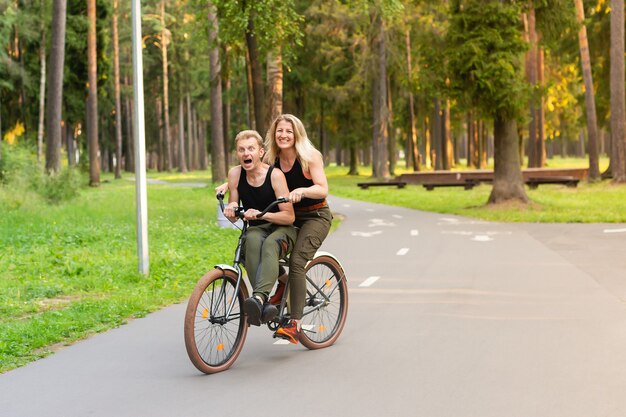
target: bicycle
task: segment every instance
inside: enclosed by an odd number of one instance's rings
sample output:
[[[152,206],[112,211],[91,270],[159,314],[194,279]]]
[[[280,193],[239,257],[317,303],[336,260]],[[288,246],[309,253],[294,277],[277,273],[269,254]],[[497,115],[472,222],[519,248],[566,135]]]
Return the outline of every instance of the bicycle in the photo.
[[[201,278],[192,293],[187,306],[184,323],[184,335],[186,350],[191,361],[197,369],[206,374],[221,372],[231,367],[241,352],[247,335],[248,325],[243,309],[243,301],[249,297],[248,289],[243,279],[241,264],[241,251],[248,227],[248,222],[244,221],[235,251],[233,265],[219,264]],[[346,320],[348,307],[348,287],[344,271],[339,261],[330,253],[318,251],[314,257],[306,266],[306,292],[305,305],[301,322],[300,343],[307,348],[313,350],[327,347],[333,344],[342,332]],[[278,307],[279,315],[266,324],[271,331],[275,331],[279,326],[287,324],[290,320],[288,305],[289,281],[287,281],[285,291]],[[261,216],[278,204],[287,202],[287,198],[279,198],[262,211],[257,217]],[[244,207],[237,207],[235,211],[236,216],[243,220]],[[222,211],[224,210],[223,193],[217,196]],[[288,264],[287,259],[283,259],[280,263],[284,266]]]

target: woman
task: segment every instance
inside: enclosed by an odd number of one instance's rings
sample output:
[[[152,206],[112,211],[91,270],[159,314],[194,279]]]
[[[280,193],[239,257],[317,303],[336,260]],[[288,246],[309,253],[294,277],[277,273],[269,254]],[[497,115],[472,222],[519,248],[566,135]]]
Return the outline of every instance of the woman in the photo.
[[[297,345],[300,331],[300,321],[302,317],[306,293],[305,265],[311,260],[329,232],[332,221],[332,214],[325,199],[328,194],[328,184],[324,169],[322,156],[308,138],[303,124],[296,116],[284,114],[276,118],[268,130],[265,140],[266,155],[265,161],[280,169],[285,174],[289,191],[289,199],[293,204],[296,217],[294,224],[299,230],[296,242],[290,256],[289,267],[291,321],[285,326],[277,329],[276,335],[284,338]],[[280,280],[277,292],[269,301],[279,302],[284,290],[284,283]]]
[[[289,199],[293,204],[296,218],[294,224],[299,230],[295,244],[290,256],[289,267],[291,320],[286,326],[278,328],[275,335],[286,339],[297,345],[299,338],[300,328],[306,293],[305,265],[311,260],[329,232],[332,221],[332,214],[325,199],[328,194],[328,185],[324,169],[322,156],[308,138],[303,124],[296,116],[284,114],[274,120],[267,133],[264,145],[266,149],[264,161],[280,169],[285,175],[289,191]],[[276,304],[280,302],[285,286],[286,277],[280,277],[276,293],[268,300]],[[225,192],[227,187],[223,185],[215,189],[218,192]]]

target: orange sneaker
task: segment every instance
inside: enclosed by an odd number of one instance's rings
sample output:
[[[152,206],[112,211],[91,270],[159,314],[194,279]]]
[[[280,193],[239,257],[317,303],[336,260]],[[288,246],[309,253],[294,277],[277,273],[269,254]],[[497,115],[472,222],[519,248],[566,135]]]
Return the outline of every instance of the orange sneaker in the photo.
[[[285,326],[279,327],[274,334],[274,337],[279,337],[288,341],[293,344],[299,344],[300,331],[297,327],[297,323],[292,320]]]
[[[269,304],[277,305],[280,304],[285,290],[286,284],[279,280],[277,285],[276,292],[271,296],[269,300],[268,299]]]

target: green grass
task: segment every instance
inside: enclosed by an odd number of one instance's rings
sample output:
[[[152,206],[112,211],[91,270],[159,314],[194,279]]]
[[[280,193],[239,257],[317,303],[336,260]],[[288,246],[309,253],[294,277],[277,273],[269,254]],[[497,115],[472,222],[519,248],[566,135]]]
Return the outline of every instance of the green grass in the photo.
[[[427,191],[420,185],[408,185],[402,189],[394,187],[372,187],[365,190],[358,187],[356,183],[371,181],[371,169],[367,167],[360,167],[358,176],[347,176],[348,168],[331,165],[326,170],[332,195],[359,200],[411,208],[433,212],[455,214],[491,221],[565,223],[569,222],[588,223],[626,223],[626,185],[615,185],[608,181],[591,184],[582,180],[576,189],[558,185],[541,185],[536,190],[525,189],[532,202],[526,206],[507,204],[495,208],[486,205],[491,189],[491,185],[482,185],[467,191],[460,187],[438,188],[432,191]],[[563,160],[556,158],[549,161],[549,167],[585,167],[586,161],[581,159],[571,159]],[[605,170],[609,161],[602,159],[600,166]],[[401,166],[396,171],[397,175],[408,171]]]
[[[0,373],[47,355],[57,347],[122,324],[133,317],[139,317],[167,305],[185,300],[200,277],[216,263],[230,263],[238,232],[218,228],[216,222],[216,204],[209,172],[186,174],[149,173],[148,177],[174,182],[198,182],[210,184],[204,188],[148,185],[150,274],[146,277],[137,272],[135,225],[135,184],[127,180],[114,180],[106,174],[99,188],[81,188],[78,198],[52,206],[32,192],[0,187]],[[420,186],[410,185],[403,189],[378,187],[363,190],[356,186],[357,182],[370,180],[371,170],[362,167],[360,176],[347,176],[347,167],[329,166],[327,172],[332,195],[443,213],[450,213],[496,221],[559,222],[626,222],[626,186],[616,186],[606,182],[594,184],[580,183],[578,189],[547,185],[527,192],[533,203],[526,207],[512,206],[490,208],[485,206],[491,187],[485,184],[469,191],[442,188],[429,192]],[[585,160],[551,160],[550,166],[585,166]]]
[[[137,272],[134,183],[124,180],[104,182],[99,188],[84,188],[77,199],[62,205],[50,206],[37,199],[24,199],[19,209],[3,209],[0,218],[0,372],[14,368],[50,353],[55,344],[70,342],[124,323],[129,318],[142,316],[149,312],[186,298],[198,279],[216,263],[230,262],[238,232],[218,228],[216,222],[216,207],[207,188],[189,188],[149,185],[149,229],[150,273],[147,278]]]

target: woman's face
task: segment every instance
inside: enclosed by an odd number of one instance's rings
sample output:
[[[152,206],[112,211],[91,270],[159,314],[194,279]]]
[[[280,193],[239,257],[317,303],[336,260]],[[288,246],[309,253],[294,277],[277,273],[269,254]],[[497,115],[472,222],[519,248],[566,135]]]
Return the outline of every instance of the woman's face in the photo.
[[[279,149],[287,149],[295,146],[295,138],[294,129],[291,123],[282,119],[277,125],[275,132],[275,141]]]

